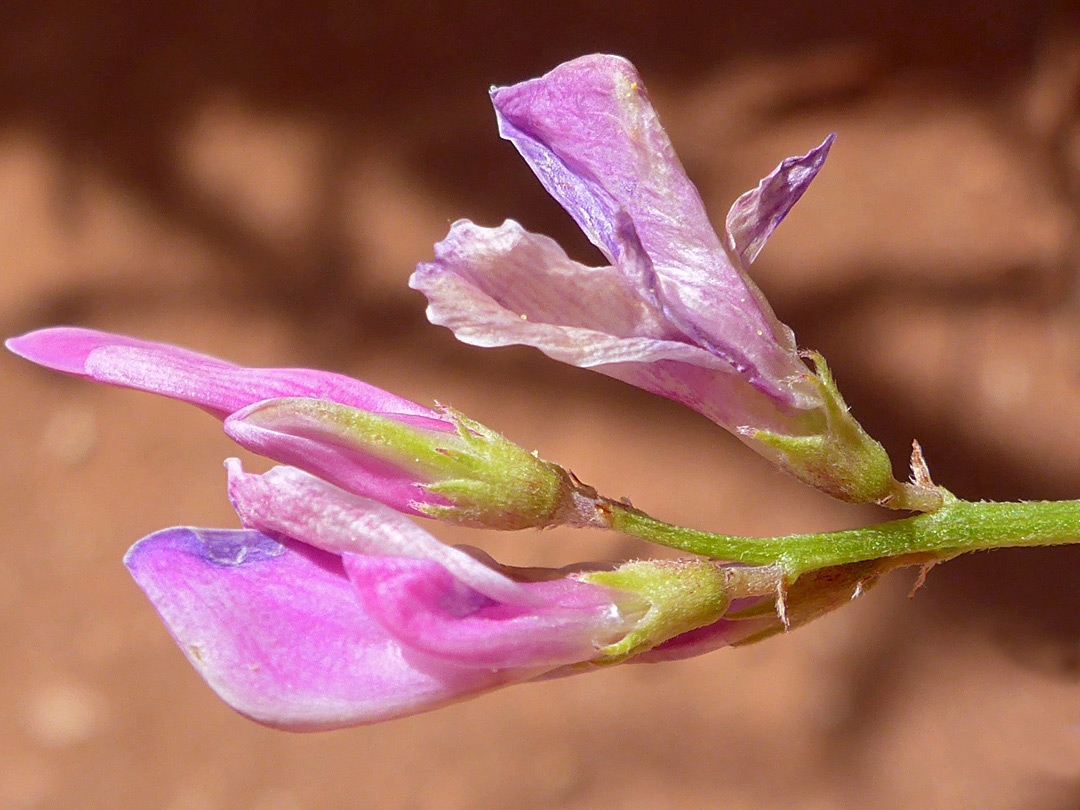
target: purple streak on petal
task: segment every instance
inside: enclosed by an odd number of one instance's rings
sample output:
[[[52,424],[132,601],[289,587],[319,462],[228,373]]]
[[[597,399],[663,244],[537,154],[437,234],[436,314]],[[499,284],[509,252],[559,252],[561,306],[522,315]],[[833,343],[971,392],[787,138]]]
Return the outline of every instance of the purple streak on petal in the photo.
[[[670,142],[645,94],[644,86],[632,65],[621,57],[592,55],[567,62],[540,78],[492,90],[491,97],[497,113],[500,133],[517,147],[545,187],[554,196],[612,262],[617,264],[623,246],[617,227],[618,212],[625,211],[637,228],[638,235],[660,271],[688,263],[670,260],[691,247],[708,250],[720,247],[696,189],[686,176]]]
[[[221,419],[246,406],[262,400],[289,396],[325,399],[379,413],[439,417],[431,410],[367,384],[339,374],[307,369],[277,368],[245,368],[219,359],[167,344],[141,340],[120,335],[73,327],[54,327],[33,332],[6,341],[7,348],[26,359],[52,369],[114,385],[148,391],[195,404]]]
[[[791,392],[784,381],[806,374],[789,330],[778,321],[759,290],[731,261],[710,223],[700,197],[682,167],[633,66],[621,57],[595,55],[569,61],[540,78],[491,91],[502,136],[513,142],[543,184],[622,273],[638,285],[641,295],[662,310],[674,329],[728,362],[754,386],[783,404],[799,408],[803,392]],[[640,262],[634,261],[635,244],[641,245],[657,281],[641,284]],[[628,216],[633,229],[620,225],[622,216]]]
[[[635,597],[568,578],[521,584],[538,598],[540,606],[502,604],[466,586],[433,561],[346,555],[343,562],[367,609],[397,640],[423,653],[462,665],[489,668],[551,668],[593,659],[600,647],[619,640],[630,630],[645,610]],[[628,611],[621,612],[616,598]]]
[[[744,269],[750,266],[772,233],[803,194],[822,167],[836,136],[831,133],[821,145],[802,156],[789,157],[783,161],[753,189],[740,196],[730,209],[726,222],[728,250],[740,260]]]
[[[492,599],[518,605],[538,604],[541,600],[525,587],[458,549],[445,545],[404,516],[382,504],[350,493],[293,467],[275,467],[263,475],[244,473],[238,458],[226,461],[229,479],[229,496],[245,527],[276,535],[287,536],[329,552],[430,560],[439,564],[462,583]]]
[[[415,508],[415,504],[452,505],[447,499],[429,492],[415,474],[376,456],[328,439],[324,430],[299,418],[293,419],[286,408],[274,407],[283,400],[270,400],[239,410],[224,421],[224,432],[239,445],[250,451],[314,474],[345,490],[364,497],[374,499],[399,511],[418,516],[425,516]]]
[[[428,710],[467,696],[539,674],[535,671],[501,671],[461,667],[404,648],[367,612],[337,557],[302,545],[277,542],[257,532],[175,528],[162,531],[141,540],[127,554],[125,562],[189,660],[218,695],[237,711],[265,724],[295,730],[317,730],[369,723]]]

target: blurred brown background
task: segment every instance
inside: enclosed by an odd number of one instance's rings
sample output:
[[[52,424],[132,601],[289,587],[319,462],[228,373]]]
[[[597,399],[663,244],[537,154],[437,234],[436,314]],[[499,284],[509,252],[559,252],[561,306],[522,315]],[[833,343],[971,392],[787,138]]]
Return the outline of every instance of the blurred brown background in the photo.
[[[719,224],[732,200],[784,157],[840,134],[826,169],[756,264],[756,278],[803,344],[825,352],[858,418],[902,461],[918,436],[938,481],[965,497],[1032,498],[1080,496],[1080,16],[1073,4],[1048,2],[832,3],[535,3],[189,2],[14,2],[0,9],[0,334],[63,322],[169,340],[252,364],[304,364],[344,371],[423,402],[445,401],[663,518],[713,530],[765,534],[838,528],[883,519],[876,510],[838,506],[778,475],[718,428],[678,406],[524,349],[478,350],[425,323],[422,297],[406,289],[407,276],[458,216],[494,225],[509,216],[558,239],[581,261],[599,257],[496,132],[486,87],[526,79],[587,51],[619,52],[637,63],[681,156]],[[1080,552],[1066,549],[983,554],[939,567],[912,601],[902,572],[847,609],[786,638],[677,664],[631,667],[508,690],[429,715],[312,737],[269,731],[231,713],[183,660],[119,561],[130,542],[168,524],[233,525],[219,462],[235,451],[211,418],[180,405],[54,376],[8,356],[0,359],[2,424],[0,509],[7,527],[0,592],[0,808],[136,807],[277,810],[340,806],[398,808],[1077,808],[1080,794]],[[600,535],[476,533],[434,528],[449,541],[478,543],[510,563],[554,564],[649,553],[631,542]]]

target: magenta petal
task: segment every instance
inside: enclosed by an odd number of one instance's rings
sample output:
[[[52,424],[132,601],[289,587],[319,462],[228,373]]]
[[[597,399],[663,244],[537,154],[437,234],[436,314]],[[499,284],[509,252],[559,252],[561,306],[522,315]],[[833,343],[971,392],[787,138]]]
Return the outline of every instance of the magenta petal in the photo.
[[[772,172],[759,182],[758,186],[739,197],[730,209],[726,223],[728,248],[740,261],[744,269],[750,266],[772,233],[807,189],[822,167],[836,135],[831,133],[823,143],[805,155],[787,158]]]
[[[7,348],[16,354],[45,367],[109,384],[151,392],[195,404],[220,418],[258,401],[283,397],[304,397],[329,400],[380,413],[438,417],[431,410],[367,384],[339,374],[307,369],[279,368],[248,368],[167,344],[141,340],[120,335],[73,327],[53,327],[32,332],[6,341]]]
[[[119,348],[144,349],[161,345],[122,335],[75,327],[52,327],[35,331],[7,340],[4,345],[14,353],[41,366],[65,373],[85,377],[91,376],[86,367],[89,355],[95,350],[107,347]],[[193,361],[201,359],[207,363],[213,362],[223,366],[229,364],[176,347],[172,347],[175,358]]]
[[[365,608],[337,557],[302,545],[275,541],[257,532],[172,528],[151,535],[133,546],[124,561],[191,663],[221,698],[237,711],[267,725],[295,730],[317,730],[369,723],[432,709],[462,697],[539,674],[533,671],[464,668],[403,648]]]
[[[539,605],[522,606],[499,602],[469,588],[432,561],[350,555],[344,556],[344,565],[368,609],[394,637],[411,648],[461,665],[489,668],[552,668],[593,659],[599,648],[622,638],[643,614],[644,606],[633,596],[569,578],[520,585],[537,596]],[[626,612],[614,601],[619,598]]]

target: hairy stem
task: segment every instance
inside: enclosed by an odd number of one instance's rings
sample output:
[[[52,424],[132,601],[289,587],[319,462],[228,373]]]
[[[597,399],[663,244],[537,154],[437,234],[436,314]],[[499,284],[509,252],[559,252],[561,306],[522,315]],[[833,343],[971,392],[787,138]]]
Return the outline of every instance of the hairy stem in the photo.
[[[968,502],[949,495],[937,511],[864,528],[825,533],[758,538],[714,534],[675,526],[657,520],[640,511],[620,503],[610,502],[611,528],[656,543],[721,560],[761,566],[779,564],[792,581],[801,574],[826,567],[904,555],[929,554],[931,559],[946,559],[968,551],[998,548],[1059,545],[1080,542],[1080,501],[1000,502]]]

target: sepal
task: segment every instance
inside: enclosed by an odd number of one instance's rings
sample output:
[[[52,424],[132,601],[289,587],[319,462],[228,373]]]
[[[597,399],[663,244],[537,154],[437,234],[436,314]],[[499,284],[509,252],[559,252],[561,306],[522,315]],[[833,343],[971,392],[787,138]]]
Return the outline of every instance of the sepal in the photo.
[[[919,511],[932,511],[941,506],[943,495],[928,479],[910,484],[902,484],[894,479],[890,460],[883,446],[869,435],[851,414],[822,355],[816,352],[805,352],[804,356],[813,361],[816,372],[808,377],[816,386],[824,403],[821,411],[824,428],[809,435],[790,435],[746,426],[738,429],[740,434],[765,446],[777,464],[806,483],[838,499],[853,503],[875,502],[892,508]]]
[[[641,560],[626,563],[611,571],[592,572],[578,575],[579,579],[612,589],[628,591],[641,597],[650,607],[633,629],[618,641],[603,648],[596,664],[614,664],[643,653],[679,635],[713,623],[722,617],[731,603],[729,567],[707,560]]]

